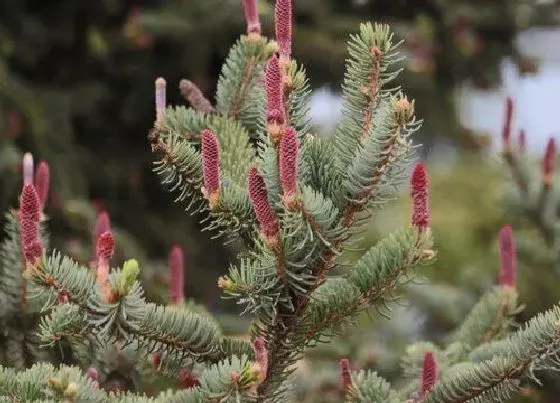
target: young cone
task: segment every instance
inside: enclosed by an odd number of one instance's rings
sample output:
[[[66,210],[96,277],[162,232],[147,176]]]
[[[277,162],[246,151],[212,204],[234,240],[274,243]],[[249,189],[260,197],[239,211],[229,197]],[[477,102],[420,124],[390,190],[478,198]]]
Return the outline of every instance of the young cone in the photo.
[[[410,187],[413,204],[412,225],[422,231],[424,231],[429,225],[429,205],[428,182],[428,178],[425,166],[421,163],[418,163],[415,167],[412,174]]]
[[[48,199],[49,194],[50,182],[50,169],[48,163],[45,161],[40,161],[40,163],[38,164],[34,182],[35,187],[40,200],[41,210],[43,210],[45,206]]]
[[[278,229],[278,222],[275,214],[270,204],[268,197],[268,192],[264,180],[258,171],[256,167],[250,167],[248,175],[248,187],[249,197],[258,221],[260,225],[260,230],[263,236],[269,245],[273,246],[277,243]]]
[[[184,300],[184,254],[182,248],[175,244],[169,252],[168,261],[168,265],[170,274],[169,287],[169,296],[173,305],[182,305]]]
[[[20,198],[19,219],[22,252],[27,262],[34,263],[42,254],[42,246],[39,237],[39,226],[41,211],[39,198],[33,184],[25,184],[22,190]]]
[[[256,337],[253,341],[253,349],[255,353],[256,362],[259,367],[258,375],[259,373],[259,378],[256,382],[260,384],[266,379],[268,368],[268,352],[265,345],[264,339],[261,337]]]
[[[93,367],[89,367],[87,371],[87,376],[91,379],[93,384],[98,387],[99,387],[99,373],[97,369]]]
[[[93,256],[90,262],[91,267],[97,267],[97,243],[100,237],[104,232],[111,231],[111,222],[109,214],[103,210],[98,213],[95,225],[92,234],[93,245],[92,246]]]
[[[283,201],[287,207],[292,207],[296,200],[297,165],[299,145],[296,132],[291,126],[285,129],[280,141],[279,150],[279,162],[280,180],[283,191]]]
[[[200,385],[200,384],[198,376],[193,373],[192,370],[186,368],[182,368],[179,373],[179,384],[181,389],[188,389],[193,388]]]
[[[258,7],[257,0],[243,0],[243,4],[247,26],[247,32],[250,38],[254,36],[256,37],[260,37],[261,31],[261,25],[259,20]]]
[[[155,80],[155,98],[156,120],[156,126],[158,126],[162,123],[165,112],[166,104],[166,81],[161,76]]]
[[[546,187],[550,187],[552,185],[554,177],[554,172],[556,156],[556,146],[554,138],[550,138],[547,144],[542,164],[542,170],[543,182]]]
[[[109,293],[108,287],[109,267],[109,262],[113,255],[115,250],[115,243],[113,235],[109,230],[101,234],[98,239],[96,248],[97,264],[97,281],[101,288],[105,292],[105,296],[108,297]]]
[[[208,129],[202,131],[201,144],[201,148],[203,167],[203,182],[202,193],[208,201],[211,209],[215,207],[218,204],[220,196],[220,179],[219,156],[219,146],[218,141],[214,133]]]
[[[437,381],[438,377],[438,369],[434,354],[431,352],[426,352],[424,355],[422,370],[422,375],[419,394],[423,400],[426,396],[434,386]]]
[[[284,64],[290,61],[292,50],[292,0],[276,0],[275,13],[275,28],[276,38],[279,48],[280,61]]]
[[[342,389],[345,395],[346,394],[347,394],[353,384],[349,360],[345,358],[344,358],[339,361],[340,367],[340,376]]]
[[[500,260],[500,268],[498,281],[501,286],[515,287],[517,280],[517,261],[516,248],[511,226],[505,225],[501,230],[498,237]]]
[[[33,184],[34,174],[34,164],[33,155],[30,153],[25,153],[23,157],[22,169],[23,171],[23,181],[24,185],[31,184]]]
[[[270,58],[267,64],[265,73],[266,93],[266,113],[267,129],[274,140],[277,140],[281,133],[282,127],[285,121],[285,115],[283,93],[283,89],[282,76],[278,56],[276,55]]]

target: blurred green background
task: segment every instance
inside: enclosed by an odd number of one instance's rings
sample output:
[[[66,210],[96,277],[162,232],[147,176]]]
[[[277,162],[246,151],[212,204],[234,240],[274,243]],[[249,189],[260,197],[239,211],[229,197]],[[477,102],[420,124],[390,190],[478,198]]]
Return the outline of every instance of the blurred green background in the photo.
[[[162,189],[151,169],[152,159],[146,138],[154,119],[153,80],[162,75],[168,82],[168,102],[180,105],[179,80],[184,77],[196,82],[207,96],[212,100],[221,64],[234,40],[245,30],[241,0],[101,0],[97,1],[55,0],[0,0],[0,203],[3,210],[15,205],[21,181],[20,169],[22,153],[28,151],[50,163],[53,176],[50,202],[46,211],[50,215],[53,245],[86,262],[91,252],[91,231],[98,209],[108,210],[118,237],[118,262],[134,256],[150,268],[146,282],[155,299],[165,300],[165,258],[172,243],[184,247],[187,262],[186,293],[216,312],[234,311],[235,307],[220,300],[215,281],[235,256],[235,245],[225,246],[199,230],[198,217],[187,217]],[[478,297],[494,283],[499,265],[495,236],[505,222],[515,222],[514,230],[530,239],[537,239],[531,227],[507,201],[512,187],[498,154],[503,99],[516,85],[523,86],[548,78],[552,87],[560,78],[559,48],[539,49],[552,38],[560,39],[560,8],[557,0],[295,0],[294,5],[295,33],[294,57],[305,64],[316,94],[313,110],[317,133],[327,136],[333,131],[329,116],[336,115],[348,35],[356,31],[360,21],[390,22],[406,57],[401,83],[410,97],[415,98],[418,115],[426,121],[417,139],[425,145],[419,156],[428,161],[431,180],[431,212],[439,259],[423,273],[442,299],[430,300],[430,293],[415,285],[405,288],[408,304],[429,314],[425,317],[408,308],[381,336],[377,331],[373,348],[361,338],[362,349],[381,348],[383,338],[392,339],[393,330],[404,341],[420,337],[435,338],[452,328]],[[560,296],[556,274],[538,264],[545,261],[528,252],[521,257],[520,291],[527,317],[557,301]],[[383,234],[408,223],[410,212],[405,188],[402,198],[377,215],[363,243],[365,248]],[[529,147],[537,164],[548,126],[532,126],[530,112],[520,113],[516,124],[535,128]],[[259,1],[264,34],[273,34],[273,1]],[[361,357],[373,357],[374,365],[382,364],[381,353],[352,352]],[[533,105],[543,101],[537,90],[536,95],[519,101]],[[557,66],[543,75],[540,67],[551,64]],[[541,107],[558,104],[558,94]],[[396,363],[387,357],[389,371],[394,371]],[[385,319],[375,327],[387,326]]]

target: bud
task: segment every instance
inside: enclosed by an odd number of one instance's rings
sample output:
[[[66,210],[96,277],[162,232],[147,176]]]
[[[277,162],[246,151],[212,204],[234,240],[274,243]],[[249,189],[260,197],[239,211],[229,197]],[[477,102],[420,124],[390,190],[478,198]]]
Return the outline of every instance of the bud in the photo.
[[[275,26],[276,40],[279,46],[279,55],[282,62],[289,61],[292,51],[292,0],[277,0],[275,8]]]
[[[352,378],[349,360],[345,358],[344,358],[340,360],[340,375],[342,387],[342,389],[346,395],[351,388],[353,383]]]
[[[97,244],[96,252],[98,260],[103,260],[108,262],[113,256],[115,249],[115,241],[113,236],[110,231],[106,231],[100,235],[98,239]]]
[[[548,187],[552,185],[555,165],[556,155],[556,147],[554,138],[550,138],[547,144],[542,164],[543,183]]]
[[[297,174],[298,146],[298,141],[296,133],[292,126],[285,129],[280,141],[279,150],[279,172],[280,180],[283,191],[283,200],[286,206],[292,206],[295,201]]]
[[[37,170],[35,174],[35,178],[34,183],[40,202],[41,210],[43,210],[46,203],[48,199],[50,184],[50,169],[48,163],[45,161],[41,161],[38,165]]]
[[[140,272],[138,261],[135,259],[129,259],[124,263],[123,268],[120,279],[119,290],[122,295],[127,295],[129,291],[132,286],[136,281]]]
[[[517,261],[516,248],[511,226],[505,224],[501,230],[498,237],[500,261],[500,269],[498,281],[500,285],[505,286],[515,287],[517,280]]]
[[[155,98],[156,120],[156,124],[161,124],[165,113],[166,105],[166,80],[160,77],[155,80]]]
[[[63,394],[66,397],[71,401],[75,400],[78,394],[78,384],[75,382],[70,382],[65,390]]]
[[[247,24],[247,32],[250,37],[252,33],[260,36],[261,32],[261,25],[259,19],[258,7],[257,0],[243,0],[244,11],[245,13],[245,17]]]
[[[283,93],[283,87],[282,76],[278,56],[274,55],[269,60],[266,67],[265,77],[266,83],[266,111],[267,129],[273,138],[276,139],[280,136],[281,128],[285,120],[285,115]]]
[[[509,152],[511,149],[511,128],[512,124],[513,106],[513,101],[511,97],[507,97],[506,102],[505,116],[502,130],[502,134],[503,146],[504,152]]]
[[[256,362],[260,368],[259,377],[256,383],[262,383],[266,379],[268,368],[268,352],[266,348],[264,340],[262,337],[258,336],[253,341],[253,349],[255,354]]]
[[[215,207],[219,201],[220,193],[220,178],[219,155],[219,146],[218,141],[214,133],[208,129],[202,131],[201,144],[201,148],[203,167],[203,183],[202,192],[205,197],[209,201],[209,205],[211,209]]]
[[[23,157],[23,179],[24,185],[31,184],[33,184],[34,167],[34,163],[33,156],[31,153],[25,153]]]
[[[99,387],[99,373],[97,369],[93,367],[89,367],[87,371],[87,375],[92,381],[92,383],[98,387]]]
[[[240,373],[238,371],[234,370],[230,373],[230,381],[233,383],[238,383],[240,379]]]
[[[176,245],[172,247],[169,253],[168,260],[168,265],[170,273],[169,288],[169,293],[170,299],[174,305],[182,305],[184,298],[184,254],[182,248]]]
[[[226,276],[220,276],[218,279],[218,280],[217,284],[219,288],[226,290],[230,289],[233,285],[233,281]]]
[[[69,298],[67,292],[63,290],[64,291],[60,291],[57,296],[57,302],[60,306],[69,302]]]
[[[48,378],[48,386],[56,391],[63,391],[64,389],[64,384],[62,380],[60,378],[56,377],[52,377]]]
[[[200,383],[197,375],[193,374],[191,370],[186,368],[182,368],[179,373],[179,378],[180,388],[183,389],[189,389],[200,385]]]
[[[438,370],[437,365],[434,354],[431,352],[426,352],[424,355],[422,370],[422,375],[420,389],[420,394],[421,398],[425,398],[425,396],[429,393],[436,383],[438,378]]]
[[[413,203],[412,225],[422,231],[424,231],[429,225],[429,209],[428,186],[428,179],[426,169],[422,163],[418,163],[414,168],[411,179],[411,196]]]
[[[393,106],[393,112],[396,120],[399,125],[407,124],[412,118],[414,114],[414,101],[410,102],[405,96],[405,98],[401,98],[396,101]]]
[[[161,362],[162,357],[162,353],[158,351],[158,352],[153,353],[151,357],[151,364],[152,368],[156,370],[159,369]]]
[[[265,239],[270,246],[274,246],[277,242],[278,226],[278,222],[268,199],[268,192],[264,180],[255,166],[249,169],[248,178],[248,187],[249,197],[258,221],[260,225],[260,230]]]
[[[100,235],[97,241],[96,249],[97,263],[97,279],[98,283],[103,290],[107,292],[108,281],[109,273],[109,261],[112,257],[114,253],[115,247],[115,242],[112,234],[109,230]]]

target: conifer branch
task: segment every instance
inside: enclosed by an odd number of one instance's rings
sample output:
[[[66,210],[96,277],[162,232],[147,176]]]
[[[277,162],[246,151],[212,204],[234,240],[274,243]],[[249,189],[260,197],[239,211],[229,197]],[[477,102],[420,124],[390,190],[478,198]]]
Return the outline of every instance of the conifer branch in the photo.
[[[264,91],[259,83],[264,71],[264,65],[272,53],[276,50],[275,42],[268,42],[261,35],[255,36],[242,36],[232,48],[223,66],[219,81],[216,97],[217,104],[216,108],[217,112],[232,119],[239,120],[251,133],[256,130],[255,122],[260,111],[264,96]]]
[[[392,35],[389,30],[388,26],[376,24],[362,24],[358,35],[352,36],[348,45],[350,56],[347,62],[347,71],[345,77],[343,89],[343,117],[336,131],[335,142],[339,151],[339,168],[344,173],[350,165],[360,142],[365,138],[370,137],[369,131],[372,126],[373,111],[380,100],[389,95],[395,89],[383,89],[398,75],[399,71],[389,71],[390,66],[398,60],[396,53],[399,44],[394,44]]]
[[[428,257],[424,252],[432,247],[429,235],[419,237],[415,229],[399,233],[396,233],[381,241],[367,252],[356,264],[345,280],[330,281],[317,289],[316,295],[302,318],[302,322],[310,325],[306,331],[306,340],[316,340],[325,331],[342,322],[347,321],[374,304],[383,307],[385,300],[397,285],[409,276],[408,270]]]

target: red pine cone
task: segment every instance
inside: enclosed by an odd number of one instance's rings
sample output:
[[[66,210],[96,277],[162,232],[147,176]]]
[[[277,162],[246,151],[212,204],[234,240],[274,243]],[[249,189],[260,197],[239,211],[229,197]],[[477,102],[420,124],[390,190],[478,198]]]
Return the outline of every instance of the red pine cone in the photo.
[[[26,260],[30,262],[34,262],[36,259],[41,257],[42,255],[42,245],[37,241],[32,241],[34,242],[24,245],[23,249],[23,253],[25,257]]]
[[[298,149],[299,147],[297,135],[293,127],[286,127],[280,141],[279,150],[279,170],[280,180],[284,195],[285,198],[293,197],[296,192],[297,171]]]
[[[98,260],[108,262],[113,256],[115,249],[115,241],[113,235],[110,231],[104,231],[99,237],[97,242],[96,253]]]
[[[20,201],[20,216],[24,216],[26,218],[34,221],[39,222],[41,210],[39,197],[35,188],[32,184],[25,184],[22,190]]]
[[[424,355],[421,384],[420,397],[424,398],[434,386],[437,381],[438,377],[438,369],[434,354],[431,352],[426,352]]]
[[[99,386],[99,373],[97,369],[93,367],[89,367],[87,371],[87,376],[91,379],[94,384],[94,385]]]
[[[418,163],[414,168],[411,179],[411,196],[413,203],[412,225],[423,231],[425,229],[429,226],[429,206],[428,183],[428,179],[426,169],[422,163]]]
[[[257,0],[243,0],[244,11],[247,24],[247,34],[253,33],[260,34],[261,32],[261,25],[259,19]]]
[[[22,245],[22,249],[34,242],[38,240],[39,223],[36,221],[25,217],[20,214],[19,218],[20,232],[21,239]]]
[[[151,365],[153,369],[159,369],[160,363],[161,365],[162,353],[160,352],[154,352],[151,357]]]
[[[40,201],[41,211],[46,204],[49,195],[50,181],[50,169],[48,163],[45,161],[40,161],[37,168],[35,175],[35,179],[34,184]]]
[[[248,178],[248,188],[250,200],[260,225],[260,229],[266,237],[271,238],[275,237],[278,232],[278,222],[268,199],[268,192],[264,180],[255,166],[249,169]]]
[[[170,251],[168,258],[168,265],[170,273],[169,288],[169,295],[171,300],[174,305],[179,305],[183,303],[184,297],[184,256],[182,248],[176,245],[175,244]]]
[[[515,287],[517,280],[517,261],[516,248],[511,226],[505,225],[500,231],[498,239],[499,243],[500,265],[499,277],[498,280],[500,285]]]
[[[214,133],[208,129],[202,131],[201,145],[201,149],[203,165],[203,178],[204,182],[203,192],[205,192],[205,196],[210,200],[218,194],[220,186],[219,150],[219,146],[218,141]]]
[[[340,367],[340,375],[342,387],[342,389],[346,394],[352,386],[352,380],[350,364],[348,359],[344,358],[339,361]]]
[[[276,38],[279,48],[280,59],[289,60],[292,52],[292,0],[277,0],[275,8],[275,28]]]
[[[504,151],[508,151],[511,146],[511,129],[512,125],[513,105],[513,101],[511,97],[507,97],[506,101],[506,105],[505,116],[502,131],[502,138]]]
[[[180,371],[179,376],[180,388],[183,389],[189,389],[200,385],[198,378],[191,370],[186,368],[182,368]]]
[[[266,118],[268,123],[275,123],[280,125],[284,123],[285,119],[284,103],[283,98],[283,85],[281,71],[278,56],[275,55],[269,59],[266,68],[265,76],[266,82],[266,98],[267,102],[266,107]]]
[[[268,370],[268,351],[267,351],[264,339],[258,335],[253,341],[253,348],[255,355],[256,361],[260,368],[261,379],[259,379],[259,383],[262,383],[266,378]]]

